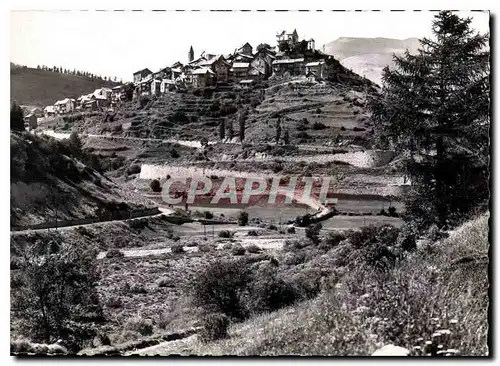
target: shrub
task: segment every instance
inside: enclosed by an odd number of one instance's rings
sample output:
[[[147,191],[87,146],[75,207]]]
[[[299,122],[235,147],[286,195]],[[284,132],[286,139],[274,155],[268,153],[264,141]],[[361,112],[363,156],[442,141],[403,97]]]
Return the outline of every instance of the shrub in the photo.
[[[278,229],[278,227],[274,224],[270,224],[268,227],[269,230],[272,230],[277,231]]]
[[[229,318],[225,314],[221,313],[211,313],[204,317],[202,324],[202,328],[199,333],[201,342],[208,342],[226,338],[228,337]]]
[[[182,244],[176,244],[171,247],[171,252],[175,254],[179,254],[184,253],[184,248]]]
[[[208,211],[204,211],[203,214],[204,218],[207,219],[213,219],[214,216],[212,212]]]
[[[241,244],[234,244],[231,249],[231,253],[236,256],[240,256],[245,254],[246,250]]]
[[[315,130],[321,130],[326,129],[326,125],[322,124],[324,123],[318,122],[314,122],[313,126],[311,127]]]
[[[248,212],[244,211],[241,211],[238,215],[238,225],[241,226],[245,226],[248,224],[249,218]]]
[[[258,232],[254,230],[249,230],[251,231],[248,231],[247,235],[250,236],[258,236]]]
[[[132,331],[137,332],[143,336],[148,336],[152,334],[154,329],[152,321],[149,319],[144,319],[140,317],[134,317],[136,318],[129,319],[125,324],[125,329]]]
[[[124,257],[124,253],[120,250],[117,248],[110,248],[106,253],[106,258],[119,258]]]
[[[141,109],[145,107],[146,107],[146,105],[150,102],[150,98],[146,96],[141,96],[139,99],[139,106]]]
[[[254,254],[259,253],[263,250],[260,247],[255,244],[250,244],[246,249],[249,253],[253,253]]]
[[[218,233],[218,237],[223,238],[232,238],[234,234],[234,233],[231,232],[227,230],[223,230]]]
[[[346,131],[346,128],[343,126],[341,126],[340,129],[342,131]]]
[[[295,234],[296,232],[296,231],[295,227],[291,226],[287,228],[287,233],[290,234]]]
[[[300,131],[300,132],[296,134],[296,137],[302,139],[309,139],[311,136],[304,131]]]
[[[250,295],[248,299],[249,304],[247,305],[249,309],[256,313],[273,311],[292,304],[298,299],[298,295],[293,286],[289,283],[280,278],[278,278],[275,267],[266,266],[254,276],[254,279],[250,286]]]
[[[184,123],[190,122],[189,121],[189,119],[187,115],[182,111],[177,111],[172,115],[170,116],[169,120],[173,122]]]
[[[141,166],[138,164],[132,164],[127,170],[127,172],[129,175],[134,174],[139,174],[141,171]]]
[[[321,114],[322,112],[323,111],[319,108],[316,109],[316,114]]]
[[[165,277],[161,277],[157,282],[157,284],[159,288],[170,287],[175,287],[175,285],[173,281],[169,278]]]
[[[311,223],[311,216],[307,215],[303,215],[305,216],[297,216],[295,219],[295,225],[297,225],[299,227],[305,227],[310,225]]]
[[[337,246],[341,242],[346,239],[346,235],[344,233],[335,231],[336,232],[329,232],[323,242],[326,248],[332,248]]]
[[[174,159],[176,159],[180,157],[180,155],[177,150],[173,147],[172,147],[169,152],[171,157]]]
[[[388,208],[388,212],[389,216],[394,217],[398,216],[396,212],[396,208],[394,206],[391,206]]]
[[[150,182],[150,188],[151,188],[153,192],[157,192],[158,193],[162,191],[162,188],[160,183],[158,179],[155,179]]]
[[[226,261],[218,260],[209,264],[207,267],[194,277],[189,286],[193,299],[194,304],[201,307],[207,311],[223,313],[231,318],[240,319],[244,319],[247,314],[246,310],[242,304],[242,300],[246,293],[251,279],[249,267],[242,262],[237,260]]]
[[[323,226],[319,223],[311,225],[310,225],[306,228],[305,232],[306,236],[314,245],[318,245],[320,241],[319,236],[320,231],[322,227]]]
[[[77,352],[87,341],[95,336],[95,327],[87,320],[91,314],[94,319],[102,318],[102,311],[96,289],[99,278],[96,260],[96,252],[67,245],[52,246],[50,252],[45,248],[49,247],[46,242],[40,242],[35,245],[25,249],[24,257],[28,259],[22,262],[18,279],[22,285],[11,292],[12,300],[11,308],[14,319],[18,320],[18,325],[22,333],[29,334],[32,340],[47,343],[52,343],[59,339],[64,340],[70,350]],[[45,252],[42,260],[40,251]]]

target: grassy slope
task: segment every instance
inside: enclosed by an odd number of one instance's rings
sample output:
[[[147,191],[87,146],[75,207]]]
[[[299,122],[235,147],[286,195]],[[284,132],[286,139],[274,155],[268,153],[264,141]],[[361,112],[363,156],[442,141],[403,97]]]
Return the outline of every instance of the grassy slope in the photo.
[[[35,137],[31,135],[18,136],[11,133],[11,225],[21,226],[46,222],[57,220],[94,217],[99,209],[107,210],[109,202],[127,202],[129,208],[136,208],[148,203],[144,198],[140,203],[136,196],[121,189],[116,184],[74,158],[70,153],[64,154],[62,149],[58,150],[61,143],[47,137]]]
[[[68,97],[77,99],[80,95],[91,93],[96,89],[104,86],[111,87],[117,85],[117,83],[92,80],[86,77],[80,76],[62,74],[44,70],[40,70],[33,68],[15,68],[11,67],[10,72],[11,78],[10,97],[11,101],[15,101],[19,104],[43,107],[50,105],[61,99]]]
[[[464,355],[486,355],[488,351],[487,341],[488,327],[488,225],[489,215],[484,215],[463,225],[448,238],[426,250],[422,249],[410,255],[405,261],[385,275],[375,274],[371,268],[358,268],[347,273],[333,289],[323,293],[317,298],[271,313],[258,316],[231,327],[229,339],[205,344],[201,343],[194,337],[183,343],[165,344],[148,351],[152,354],[159,354],[264,355],[369,355],[380,346],[390,343],[411,349],[415,346],[422,346],[437,329],[451,329],[451,337],[440,340],[445,349],[454,348]]]

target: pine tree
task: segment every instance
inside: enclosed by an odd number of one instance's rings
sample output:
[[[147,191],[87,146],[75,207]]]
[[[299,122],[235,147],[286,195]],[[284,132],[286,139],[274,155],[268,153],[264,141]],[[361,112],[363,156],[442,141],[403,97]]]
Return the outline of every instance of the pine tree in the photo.
[[[234,136],[233,122],[229,118],[228,123],[228,127],[227,125],[228,132],[228,136],[229,142],[231,142]]]
[[[284,134],[284,138],[283,138],[285,146],[286,145],[290,144],[289,143],[289,131],[287,130],[285,130]]]
[[[219,127],[219,136],[222,142],[224,140],[225,136],[225,119],[221,119],[221,121]]]
[[[243,142],[245,137],[246,121],[246,109],[240,113],[238,120],[239,124],[239,134],[240,142]]]
[[[23,112],[22,108],[15,102],[12,102],[11,106],[10,115],[11,130],[18,131],[24,131],[25,129],[24,125]]]
[[[277,122],[276,129],[276,144],[278,144],[281,136],[281,130],[282,132],[281,123],[281,118],[279,117]]]
[[[412,190],[406,202],[406,219],[416,221],[422,229],[436,222],[441,228],[453,224],[488,198],[489,127],[489,51],[486,47],[489,36],[479,34],[470,28],[471,18],[462,19],[449,11],[442,11],[435,17],[432,27],[433,39],[423,38],[417,55],[407,53],[400,57],[394,57],[396,70],[384,69],[382,98],[373,104],[373,117],[379,142],[384,146],[391,146],[405,156],[405,174],[411,178]]]

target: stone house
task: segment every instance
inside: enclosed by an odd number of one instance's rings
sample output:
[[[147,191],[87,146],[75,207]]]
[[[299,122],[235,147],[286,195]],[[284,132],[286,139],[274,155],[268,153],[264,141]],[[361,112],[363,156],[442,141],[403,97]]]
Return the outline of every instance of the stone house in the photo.
[[[248,74],[250,63],[248,62],[234,62],[230,70],[231,72],[231,79],[236,82],[238,82],[244,80],[248,78]]]
[[[207,67],[201,67],[203,68],[196,69],[192,71],[192,87],[197,88],[203,88],[215,85],[216,77],[215,73],[209,68]]]
[[[149,75],[152,74],[151,70],[148,69],[148,68],[144,68],[146,69],[143,69],[134,73],[133,75],[133,79],[134,83],[138,83]]]
[[[24,117],[24,122],[26,127],[27,124],[27,126],[30,131],[37,128],[37,121],[38,119],[35,114],[31,113]]]
[[[272,73],[272,63],[275,57],[264,49],[256,54],[250,64],[251,68],[258,70],[258,74],[263,76],[263,78],[268,78]],[[252,70],[248,73],[252,74]]]
[[[306,64],[305,65],[305,71],[306,75],[312,75],[314,76],[316,80],[321,80],[325,78],[325,61],[323,60],[319,60],[321,61],[310,62]]]
[[[59,101],[58,101],[54,104],[56,112],[62,114],[68,113],[72,112],[75,108],[76,107],[76,103],[75,99],[67,98],[64,99]]]
[[[237,50],[237,53],[242,53],[240,54],[248,55],[252,56],[253,54],[253,47],[247,42]]]
[[[296,59],[286,59],[274,60],[272,64],[273,70],[273,74],[280,76],[284,76],[286,73],[290,76],[295,76],[304,75],[305,71],[304,58],[300,58]]]
[[[161,87],[162,79],[158,77],[152,80],[150,85],[151,89],[151,95],[156,95],[156,96],[160,95],[161,91]]]
[[[46,117],[54,116],[56,113],[55,107],[51,105],[52,106],[46,106],[43,110],[45,118]]]
[[[201,62],[200,66],[204,67],[208,67],[210,69],[215,73],[216,77],[216,82],[228,83],[229,77],[230,64],[226,61],[222,55],[220,55],[211,58],[211,59]]]
[[[162,79],[160,86],[160,93],[166,93],[175,89],[175,81],[170,79]]]

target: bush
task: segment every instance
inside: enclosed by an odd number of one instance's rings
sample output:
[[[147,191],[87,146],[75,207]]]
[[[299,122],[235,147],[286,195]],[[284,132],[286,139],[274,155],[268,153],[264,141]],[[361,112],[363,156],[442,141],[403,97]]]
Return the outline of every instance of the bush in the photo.
[[[311,223],[311,216],[307,215],[303,215],[305,216],[297,216],[295,219],[295,225],[297,225],[299,227],[305,227],[310,225]]]
[[[234,244],[231,249],[231,253],[236,256],[240,256],[245,254],[246,253],[246,249],[240,244]]]
[[[305,233],[306,237],[315,245],[317,245],[320,243],[319,234],[322,227],[323,226],[319,223],[311,225],[310,225],[306,228]]]
[[[11,308],[12,313],[22,333],[29,334],[33,341],[49,343],[62,339],[71,351],[77,351],[89,340],[95,336],[95,327],[89,317],[96,319],[102,318],[102,311],[97,293],[97,285],[99,278],[99,272],[97,271],[96,254],[94,250],[89,251],[81,248],[67,245],[52,246],[51,252],[47,250],[48,243],[40,242],[25,249],[24,257],[28,259],[22,262],[18,279],[22,285],[11,292],[12,299]],[[39,257],[43,252],[43,260]]]
[[[132,164],[127,170],[127,172],[129,175],[134,174],[139,174],[141,171],[141,166],[138,164]]]
[[[287,228],[287,233],[290,234],[295,234],[296,232],[296,231],[295,227],[291,226]]]
[[[143,336],[148,336],[152,334],[154,329],[152,321],[149,319],[145,319],[138,317],[134,317],[136,318],[129,319],[125,324],[125,329],[132,331],[137,332]]]
[[[315,130],[321,130],[326,129],[326,125],[322,124],[324,123],[318,122],[314,122],[313,126],[311,127]]]
[[[106,254],[106,258],[119,258],[124,257],[124,253],[120,250],[117,248],[111,248],[113,249],[109,249]]]
[[[389,216],[393,217],[397,217],[399,215],[396,212],[396,208],[394,206],[390,206],[388,209],[388,212]]]
[[[175,287],[175,285],[173,281],[169,278],[165,277],[161,277],[157,282],[157,284],[159,288],[170,287]]]
[[[324,246],[329,249],[335,247],[341,243],[339,242],[341,242],[346,239],[346,235],[344,233],[340,232],[329,232],[323,242]]]
[[[286,306],[290,305],[297,301],[298,295],[293,286],[289,283],[280,278],[278,279],[275,267],[265,267],[255,275],[250,287],[250,292],[248,308],[257,313],[274,311]]]
[[[162,188],[160,183],[158,179],[155,179],[150,182],[150,188],[151,188],[153,192],[157,192],[158,193],[162,191]]]
[[[184,253],[184,248],[182,244],[176,244],[171,247],[171,252],[174,254],[179,254]]]
[[[247,235],[250,236],[258,236],[258,232],[254,230],[249,230],[251,231],[248,231]]]
[[[173,147],[172,147],[169,152],[170,152],[170,156],[174,159],[176,159],[180,157],[180,155],[177,150]]]
[[[228,337],[229,318],[225,314],[221,313],[211,313],[204,317],[202,324],[202,328],[199,333],[200,339],[203,342],[208,342],[226,338]]]
[[[189,121],[189,119],[187,115],[182,111],[177,111],[172,115],[170,116],[169,120],[173,122],[177,122],[182,124],[184,123],[188,123]]]
[[[244,319],[247,313],[242,302],[251,279],[249,267],[242,262],[237,260],[226,261],[218,260],[208,265],[201,273],[197,274],[190,283],[190,291],[193,297],[194,304],[210,312],[219,312],[224,314],[231,318],[240,319]]]
[[[260,247],[255,244],[250,244],[246,249],[249,253],[253,253],[254,254],[259,253],[263,250]]]
[[[213,219],[214,216],[212,212],[208,211],[204,211],[203,215],[205,219]]]
[[[146,96],[141,96],[139,99],[139,106],[141,109],[145,107],[146,107],[146,105],[150,102],[150,98]]]
[[[321,114],[322,112],[323,111],[319,108],[316,109],[316,114]]]
[[[238,225],[241,226],[245,226],[248,224],[249,218],[248,212],[244,211],[241,211],[238,215]]]
[[[231,232],[227,230],[223,230],[218,233],[218,237],[223,238],[232,238],[234,234],[234,233]]]

